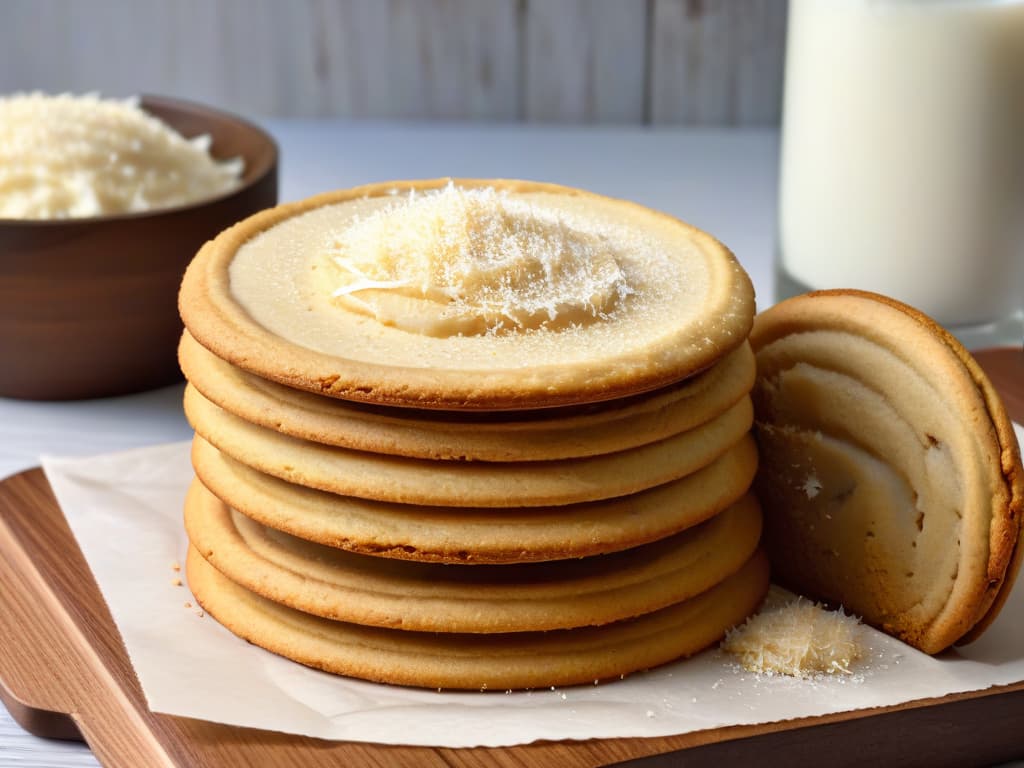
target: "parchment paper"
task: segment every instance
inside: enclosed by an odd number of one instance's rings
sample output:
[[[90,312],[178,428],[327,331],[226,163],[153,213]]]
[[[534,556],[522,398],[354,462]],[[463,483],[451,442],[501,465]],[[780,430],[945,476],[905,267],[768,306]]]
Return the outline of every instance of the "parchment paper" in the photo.
[[[528,692],[442,693],[367,683],[321,673],[276,656],[234,637],[209,616],[201,616],[187,587],[172,583],[185,575],[172,570],[172,563],[184,564],[187,542],[181,522],[184,495],[191,477],[188,443],[179,443],[84,459],[43,458],[45,472],[113,615],[152,711],[330,739],[454,747],[511,745],[540,740],[662,736],[726,725],[758,723],[896,703],[1024,681],[1024,586],[1015,590],[997,621],[978,643],[931,658],[868,628],[870,652],[851,677],[805,680],[748,674],[718,650],[613,683]]]

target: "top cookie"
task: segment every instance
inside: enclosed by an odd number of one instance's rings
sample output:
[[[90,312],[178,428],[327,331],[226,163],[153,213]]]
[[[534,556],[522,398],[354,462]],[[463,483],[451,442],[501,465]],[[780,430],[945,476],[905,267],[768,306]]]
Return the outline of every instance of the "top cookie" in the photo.
[[[761,464],[755,486],[765,510],[766,540],[779,581],[816,598],[842,604],[871,623],[930,654],[977,635],[992,620],[1011,586],[1018,566],[1024,497],[1024,471],[1012,427],[999,399],[979,366],[956,340],[923,314],[886,297],[853,290],[817,292],[785,301],[758,316],[751,338],[759,366],[754,395]]]
[[[751,327],[755,302],[750,280],[729,251],[714,238],[674,218],[631,203],[554,185],[518,181],[440,180],[378,184],[328,194],[265,211],[239,223],[205,245],[186,272],[178,304],[190,334],[220,358],[259,376],[304,390],[355,401],[422,408],[519,409],[602,401],[662,387],[702,370],[742,343]]]

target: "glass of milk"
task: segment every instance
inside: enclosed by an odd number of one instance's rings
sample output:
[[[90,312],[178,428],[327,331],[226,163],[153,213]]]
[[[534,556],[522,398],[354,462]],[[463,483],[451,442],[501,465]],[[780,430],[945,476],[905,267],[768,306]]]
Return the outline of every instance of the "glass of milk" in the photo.
[[[820,288],[865,288],[897,298],[927,313],[960,337],[970,347],[1022,342],[1024,335],[1024,0],[790,0],[783,120],[777,291],[780,297]]]

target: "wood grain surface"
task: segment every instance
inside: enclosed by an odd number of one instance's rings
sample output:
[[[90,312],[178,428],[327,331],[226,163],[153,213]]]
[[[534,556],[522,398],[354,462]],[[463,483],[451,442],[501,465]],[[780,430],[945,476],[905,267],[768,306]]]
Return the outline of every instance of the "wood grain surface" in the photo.
[[[733,2],[653,0],[651,20],[649,91],[650,121],[657,124],[747,125],[777,122],[782,98],[782,76],[786,29],[785,4],[777,0],[744,0]]]
[[[531,2],[526,5],[524,28],[524,116],[527,121],[640,123],[645,122],[648,18],[646,4],[616,0],[561,0],[557,2]]]
[[[4,0],[0,5],[0,93],[19,90],[98,91],[119,97],[144,92],[182,97],[257,116],[477,119],[581,122],[719,124],[776,124],[779,119],[787,0],[288,0],[174,0],[93,0],[84,4],[59,0]]]
[[[497,749],[438,749],[327,742],[149,713],[114,625],[40,470],[30,470],[0,483],[0,667],[0,696],[16,719],[33,733],[64,739],[85,738],[103,766],[457,766],[596,766],[630,761],[634,765],[677,765],[683,749],[688,767],[753,762],[763,766],[812,764],[828,753],[830,765],[970,766],[1024,757],[1019,728],[1024,719],[1024,683],[891,707],[764,725],[716,729],[666,738],[547,743]],[[978,354],[1005,397],[1013,419],[1024,422],[1024,352],[1016,350]]]

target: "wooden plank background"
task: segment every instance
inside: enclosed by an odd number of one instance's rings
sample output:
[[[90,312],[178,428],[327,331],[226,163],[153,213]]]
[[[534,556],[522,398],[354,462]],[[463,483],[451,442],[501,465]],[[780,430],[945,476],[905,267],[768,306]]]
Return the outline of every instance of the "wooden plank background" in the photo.
[[[1,0],[0,5],[0,93],[32,89],[124,95],[147,92],[191,98],[257,116],[339,116],[364,118],[489,120],[635,124],[760,125],[777,123],[779,117],[787,1],[777,0]]]

